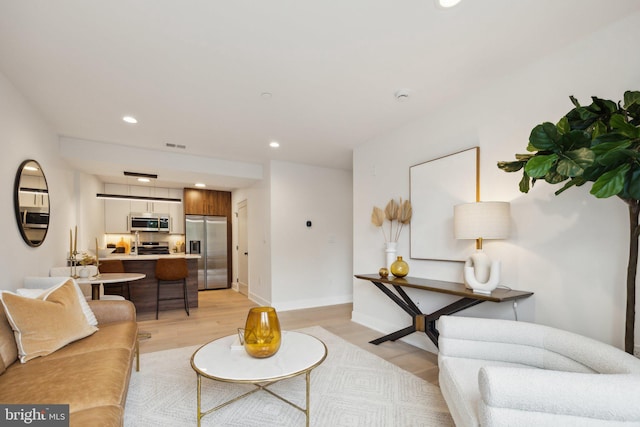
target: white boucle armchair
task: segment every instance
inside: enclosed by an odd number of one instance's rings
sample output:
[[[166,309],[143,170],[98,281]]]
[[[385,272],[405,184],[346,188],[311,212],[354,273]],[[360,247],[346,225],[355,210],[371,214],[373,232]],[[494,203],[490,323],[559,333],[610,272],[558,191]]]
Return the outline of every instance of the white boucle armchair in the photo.
[[[439,340],[439,384],[457,427],[468,426],[640,426],[640,360],[614,347],[580,335],[537,324],[504,320],[443,316],[438,320]]]

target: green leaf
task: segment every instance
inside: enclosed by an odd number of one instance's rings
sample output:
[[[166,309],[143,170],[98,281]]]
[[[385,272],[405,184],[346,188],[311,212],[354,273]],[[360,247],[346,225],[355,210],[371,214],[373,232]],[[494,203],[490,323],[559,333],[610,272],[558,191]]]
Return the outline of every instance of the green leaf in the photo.
[[[607,151],[607,146],[600,148],[600,144],[613,143],[619,143],[621,146],[625,143],[630,142],[629,138],[619,133],[614,132],[612,133],[606,133],[595,138],[592,142],[592,148],[597,155],[600,153]]]
[[[640,167],[634,164],[634,166],[629,174],[629,176],[625,186],[625,191],[629,198],[637,200],[640,200]]]
[[[614,102],[610,100],[606,100],[596,97],[592,97],[593,102],[591,106],[586,107],[592,111],[597,112],[601,114],[610,114],[616,112],[618,109],[618,105]]]
[[[607,127],[601,120],[597,120],[593,125],[591,129],[591,138],[594,139],[606,133],[607,131]]]
[[[594,183],[590,193],[599,198],[607,198],[615,195],[619,193],[624,189],[625,177],[630,168],[630,164],[623,164],[616,168],[601,175]]]
[[[629,121],[629,123],[635,126],[640,126],[640,92],[636,91],[627,91],[624,95],[624,108],[626,111]]]
[[[577,113],[579,118],[584,121],[594,121],[598,118],[600,117],[600,110],[599,112],[596,108],[595,112],[593,106],[589,106],[591,107],[580,107],[575,109],[576,113]]]
[[[530,177],[524,172],[522,178],[519,183],[519,190],[523,193],[528,193],[530,189]]]
[[[609,168],[614,167],[622,163],[629,163],[630,159],[632,161],[638,158],[638,153],[633,150],[621,149],[612,150],[602,155],[597,158],[598,163]]]
[[[640,105],[640,92],[638,91],[626,91],[624,94],[624,108],[627,109],[635,104],[636,105]]]
[[[566,116],[561,119],[560,120],[556,126],[557,129],[560,134],[565,134],[571,131],[571,130],[568,118]]]
[[[580,107],[580,103],[578,101],[574,96],[571,96],[569,97],[571,101],[575,107]]]
[[[621,134],[626,136],[630,138],[636,138],[640,136],[640,129],[628,123],[626,119],[623,115],[619,114],[614,114],[610,120],[610,124],[612,128],[616,130]]]
[[[593,181],[597,180],[600,176],[610,169],[596,162],[588,168],[583,172],[582,177],[583,178],[588,181]]]
[[[574,130],[560,136],[559,144],[562,148],[563,151],[572,150],[584,147],[590,147],[592,142],[589,133],[585,131],[581,130]]]
[[[534,154],[515,154],[515,158],[518,160],[523,161],[527,161],[533,157],[534,157]]]
[[[545,182],[549,183],[550,184],[557,184],[564,181],[568,179],[568,176],[559,174],[556,170],[552,168],[544,177]]]
[[[612,151],[617,150],[626,149],[631,145],[631,141],[626,138],[620,140],[608,142],[603,142],[593,146],[592,151],[597,155],[595,156],[600,156]]]
[[[552,154],[550,155],[539,155],[534,157],[529,160],[525,166],[525,171],[530,177],[537,178],[544,177],[549,171],[558,159],[558,154]]]
[[[506,172],[515,172],[520,170],[525,166],[527,162],[525,161],[512,161],[510,162],[500,161],[496,164],[498,168],[503,170]]]
[[[532,146],[539,150],[552,150],[558,148],[558,144],[557,142],[559,138],[558,132],[556,126],[549,122],[544,123],[536,126],[532,131],[530,135],[529,142]]]
[[[593,151],[587,148],[580,148],[576,150],[566,152],[559,161],[557,167],[557,173],[566,177],[575,177],[581,175],[587,167],[591,166],[595,159],[595,155]]]
[[[575,177],[568,181],[562,188],[558,190],[554,193],[556,196],[560,194],[569,188],[573,187],[574,186],[580,186],[587,182],[584,178],[580,177]]]

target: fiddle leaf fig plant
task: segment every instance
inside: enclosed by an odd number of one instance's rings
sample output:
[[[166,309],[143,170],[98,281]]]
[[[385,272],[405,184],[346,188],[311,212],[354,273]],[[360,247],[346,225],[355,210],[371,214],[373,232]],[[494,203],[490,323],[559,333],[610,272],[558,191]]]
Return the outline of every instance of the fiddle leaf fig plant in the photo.
[[[618,197],[628,205],[630,224],[629,261],[627,271],[627,294],[625,328],[625,351],[633,353],[634,344],[636,273],[637,274],[640,201],[640,91],[626,91],[622,101],[616,102],[593,97],[590,105],[582,106],[575,97],[569,97],[574,107],[555,124],[547,122],[535,126],[531,132],[526,154],[515,154],[516,161],[498,161],[498,167],[507,172],[523,171],[518,189],[527,194],[539,179],[553,185],[563,184],[554,194],[558,195],[572,187],[592,183],[590,193],[598,198]]]

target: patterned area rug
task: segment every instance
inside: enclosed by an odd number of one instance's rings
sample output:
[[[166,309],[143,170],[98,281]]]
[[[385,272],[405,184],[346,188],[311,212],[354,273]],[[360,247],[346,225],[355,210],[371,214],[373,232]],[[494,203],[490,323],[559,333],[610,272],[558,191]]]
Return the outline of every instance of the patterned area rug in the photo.
[[[325,362],[311,372],[310,425],[316,427],[384,427],[453,426],[447,407],[437,387],[358,347],[349,343],[319,326],[298,330],[320,338],[329,350]],[[132,373],[125,413],[125,427],[172,426],[196,426],[196,375],[190,364],[190,357],[199,346],[195,346],[150,353],[141,355],[141,371]],[[202,420],[202,426],[248,427],[305,426],[305,417],[303,413],[265,392],[260,391],[205,416]],[[202,407],[204,411],[254,388],[252,385],[225,383],[202,379]],[[270,389],[302,407],[305,407],[305,383],[303,375],[273,384]]]

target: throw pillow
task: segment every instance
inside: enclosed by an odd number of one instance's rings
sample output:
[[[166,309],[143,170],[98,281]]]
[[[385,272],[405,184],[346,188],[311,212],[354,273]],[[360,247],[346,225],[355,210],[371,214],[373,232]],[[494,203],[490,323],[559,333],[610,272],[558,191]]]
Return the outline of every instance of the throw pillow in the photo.
[[[79,296],[79,301],[83,312],[89,324],[93,326],[97,326],[98,322],[83,293],[78,284],[74,281],[75,288]],[[44,293],[48,291],[48,289],[38,289],[24,288],[20,288],[16,290],[16,294],[24,297],[31,298],[37,298]],[[61,280],[60,284],[63,283],[70,279],[65,278]],[[57,285],[52,288],[58,287],[59,285]]]
[[[0,358],[5,368],[14,363],[18,358],[17,348],[15,340],[15,335],[2,307],[0,302]],[[2,298],[2,294],[9,291],[0,291],[0,299]]]
[[[73,281],[69,280],[46,291],[36,299],[28,298],[6,292],[2,296],[2,302],[7,318],[13,329],[18,349],[19,360],[23,363],[34,358],[50,354],[72,342],[90,335],[97,331],[96,327],[89,325],[80,305],[80,300]]]

